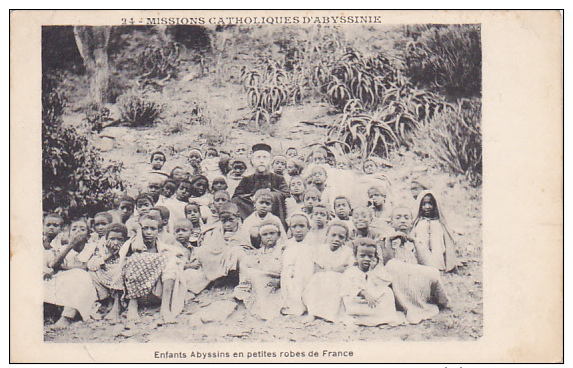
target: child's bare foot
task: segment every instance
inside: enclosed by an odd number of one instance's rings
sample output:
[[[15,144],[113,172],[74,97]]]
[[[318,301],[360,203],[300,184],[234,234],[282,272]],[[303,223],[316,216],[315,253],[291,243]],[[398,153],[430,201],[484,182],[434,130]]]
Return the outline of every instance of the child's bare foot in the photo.
[[[120,319],[119,309],[113,310],[113,309],[103,318],[107,321],[113,324],[113,323],[117,323]]]
[[[126,316],[128,322],[136,323],[141,322],[141,319],[138,313],[137,309],[130,309],[128,308]]]
[[[60,329],[65,329],[69,327],[71,323],[71,321],[66,317],[62,316],[52,327],[52,328],[57,330]]]
[[[164,324],[173,324],[177,322],[174,315],[169,311],[163,310],[160,311],[161,318]]]

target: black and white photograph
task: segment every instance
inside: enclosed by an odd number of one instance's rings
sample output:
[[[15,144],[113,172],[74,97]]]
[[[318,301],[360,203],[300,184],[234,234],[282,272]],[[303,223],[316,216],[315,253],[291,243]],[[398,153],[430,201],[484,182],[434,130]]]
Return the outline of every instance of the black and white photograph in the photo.
[[[562,209],[560,159],[556,150],[560,132],[556,110],[546,109],[546,130],[532,128],[542,106],[557,106],[559,91],[553,68],[545,68],[547,99],[530,97],[544,74],[530,74],[531,89],[524,96],[531,110],[524,110],[514,89],[528,84],[519,77],[555,59],[552,52],[536,52],[528,60],[523,49],[554,50],[554,43],[540,42],[553,34],[556,17],[494,12],[473,13],[352,11],[113,11],[97,13],[55,11],[52,18],[39,11],[29,16],[35,32],[14,27],[15,40],[29,37],[30,59],[14,54],[21,62],[11,73],[21,106],[27,101],[17,81],[29,70],[30,110],[37,109],[37,120],[11,124],[11,133],[23,140],[29,129],[29,151],[19,150],[21,162],[29,162],[30,198],[25,198],[22,174],[11,181],[11,195],[22,199],[11,216],[16,220],[11,228],[11,317],[19,346],[40,346],[31,361],[232,362],[440,362],[468,351],[467,361],[529,361],[554,355],[554,350],[530,348],[534,334],[519,330],[530,313],[526,329],[543,331],[547,344],[559,338],[556,330],[562,299],[559,233],[546,227]],[[38,223],[24,230],[18,216],[31,208]],[[498,83],[512,92],[499,92]]]

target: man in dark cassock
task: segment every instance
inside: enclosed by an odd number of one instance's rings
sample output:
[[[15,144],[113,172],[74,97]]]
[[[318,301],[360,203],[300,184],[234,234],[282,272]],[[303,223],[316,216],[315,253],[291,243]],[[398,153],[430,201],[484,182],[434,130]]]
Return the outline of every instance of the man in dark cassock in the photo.
[[[273,196],[272,207],[271,212],[280,218],[284,225],[286,225],[285,219],[286,213],[285,198],[289,196],[289,188],[284,177],[270,172],[271,159],[271,148],[268,144],[262,143],[257,143],[252,148],[252,154],[251,163],[256,173],[242,178],[234,192],[232,200],[239,208],[240,214],[243,220],[254,212],[253,196],[258,189],[270,189]]]

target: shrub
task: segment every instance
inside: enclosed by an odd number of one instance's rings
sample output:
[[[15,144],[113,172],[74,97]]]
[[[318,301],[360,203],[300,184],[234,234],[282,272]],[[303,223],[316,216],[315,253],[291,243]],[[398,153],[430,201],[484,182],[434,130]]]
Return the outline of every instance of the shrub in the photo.
[[[85,112],[85,116],[84,120],[86,120],[93,130],[99,133],[103,130],[103,123],[109,119],[110,111],[109,109],[100,105],[96,103],[91,103],[87,108]]]
[[[163,109],[163,105],[151,96],[143,92],[130,92],[120,97],[118,100],[122,120],[127,123],[132,127],[150,126],[158,120]]]
[[[482,63],[480,26],[476,25],[449,25],[447,26],[430,26],[421,31],[415,41],[411,41],[407,46],[405,58],[406,62],[406,72],[414,84],[442,92],[453,97],[472,97],[481,95]]]
[[[42,120],[44,124],[53,125],[58,124],[62,114],[63,114],[67,100],[62,93],[58,92],[57,83],[55,79],[47,77],[42,78]]]
[[[481,185],[482,177],[482,156],[481,121],[481,103],[478,99],[470,100],[459,100],[456,109],[450,109],[437,113],[426,126],[421,127],[416,133],[414,140],[414,150],[419,154],[432,157],[445,168],[459,174],[465,175],[473,186]]]
[[[161,46],[147,46],[139,56],[138,58],[140,62],[142,75],[140,75],[141,78],[156,79],[168,79],[172,76],[175,76],[181,60],[180,56],[183,46],[178,43],[171,43]]]

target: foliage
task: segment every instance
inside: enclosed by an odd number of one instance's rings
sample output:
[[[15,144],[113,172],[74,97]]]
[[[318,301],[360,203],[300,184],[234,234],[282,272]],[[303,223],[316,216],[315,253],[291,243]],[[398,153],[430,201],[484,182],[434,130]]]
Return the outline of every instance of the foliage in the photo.
[[[86,120],[92,128],[95,131],[99,133],[103,130],[103,122],[109,120],[110,111],[109,109],[94,102],[90,104],[87,108],[85,112],[85,116],[84,120]]]
[[[118,100],[118,102],[122,120],[127,123],[132,127],[150,126],[158,120],[163,109],[163,104],[159,102],[149,94],[144,91],[133,91],[121,96]]]
[[[473,186],[481,184],[482,176],[482,149],[481,126],[481,102],[477,99],[469,100],[465,99],[459,101],[455,110],[449,109],[438,113],[430,120],[428,124],[417,131],[414,139],[414,148],[416,152],[433,157],[444,167],[456,173],[465,175]]]
[[[172,76],[176,75],[181,59],[180,57],[183,46],[178,43],[173,42],[166,45],[157,46],[153,45],[147,46],[138,57],[142,69],[141,72],[140,78],[155,79],[168,79]]]
[[[106,209],[111,200],[113,189],[124,188],[119,176],[123,165],[116,163],[106,164],[95,149],[88,142],[87,138],[78,134],[73,127],[64,127],[59,123],[61,111],[60,103],[63,99],[53,85],[46,87],[43,94],[42,154],[43,206],[44,211],[58,212],[67,217],[76,217],[86,214],[93,215],[97,212]]]
[[[44,76],[42,80],[42,120],[44,124],[53,125],[58,124],[65,108],[67,100],[63,94],[58,92],[57,82],[55,79]]]
[[[482,63],[480,25],[449,25],[447,26],[430,26],[420,31],[419,36],[408,44],[406,50],[406,73],[416,85],[444,93],[453,97],[468,97],[481,95],[481,75]]]

